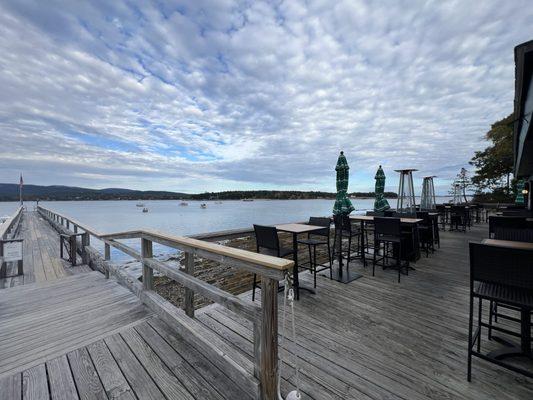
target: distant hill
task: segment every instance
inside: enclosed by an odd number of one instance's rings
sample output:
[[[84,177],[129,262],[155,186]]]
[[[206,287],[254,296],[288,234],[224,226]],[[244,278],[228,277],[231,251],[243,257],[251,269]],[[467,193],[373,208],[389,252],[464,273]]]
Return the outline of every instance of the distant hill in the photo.
[[[93,189],[55,185],[51,186],[29,185],[24,185],[23,192],[24,200],[31,201],[40,200],[44,201],[59,200],[172,200],[182,199],[201,200],[231,200],[254,199],[335,199],[335,193],[315,191],[280,191],[276,190],[238,191],[209,192],[193,194],[165,191],[143,191],[119,188]],[[19,201],[19,185],[0,183],[0,201]],[[351,197],[374,197],[374,192],[356,192],[348,194]],[[396,193],[386,191],[385,196],[389,198],[396,198]]]
[[[117,188],[95,189],[55,185],[51,186],[29,185],[24,185],[23,190],[23,194],[24,200],[33,201],[38,200],[118,200],[116,199],[131,200],[166,199],[175,199],[188,198],[188,194],[166,191],[143,191]],[[19,184],[6,184],[0,183],[0,201],[19,201]]]

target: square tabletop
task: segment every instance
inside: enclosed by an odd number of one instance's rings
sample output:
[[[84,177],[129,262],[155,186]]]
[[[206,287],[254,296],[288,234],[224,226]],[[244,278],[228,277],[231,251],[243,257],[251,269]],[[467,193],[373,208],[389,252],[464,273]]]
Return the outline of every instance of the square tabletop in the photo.
[[[289,224],[285,224],[275,225],[275,228],[279,231],[293,233],[304,233],[311,232],[319,230],[327,229],[326,227],[322,226],[318,226],[305,224],[293,223],[287,223]]]
[[[488,239],[484,239],[481,244],[504,247],[523,250],[533,250],[533,243],[528,242],[512,241],[506,240]]]
[[[360,215],[350,215],[349,218],[353,220],[360,221],[372,221],[374,220],[374,216]],[[424,221],[422,220],[424,219],[412,218],[400,218],[401,223],[406,224],[416,224]]]

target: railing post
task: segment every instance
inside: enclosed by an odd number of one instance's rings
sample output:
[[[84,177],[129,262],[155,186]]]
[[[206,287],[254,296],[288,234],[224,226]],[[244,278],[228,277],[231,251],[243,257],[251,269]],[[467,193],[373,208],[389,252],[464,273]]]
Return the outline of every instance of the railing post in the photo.
[[[153,270],[149,267],[143,263],[142,277],[143,283],[143,288],[146,290],[153,290]],[[152,258],[153,254],[152,241],[148,240],[144,238],[141,238],[141,254],[142,258]]]
[[[88,232],[84,232],[82,235],[82,249],[81,249],[83,264],[87,264],[87,266],[89,262],[88,258],[88,254],[85,248],[85,247],[90,245],[90,236]]]
[[[74,266],[77,264],[77,239],[75,235],[71,235],[69,238],[70,244],[70,253],[71,265]],[[84,263],[86,263],[85,260]]]
[[[277,398],[278,375],[278,300],[278,281],[264,276],[261,277],[261,298],[262,314],[260,330],[261,334],[259,346],[259,360],[261,391],[261,398],[265,400]]]
[[[111,259],[110,246],[108,243],[105,243],[104,250],[104,258],[107,262],[108,261]],[[109,270],[106,266],[105,271],[105,276],[108,280],[109,276]]]
[[[184,305],[184,309],[186,313],[189,317],[193,318],[195,309],[194,306],[194,292],[192,289],[185,287]],[[185,272],[190,275],[194,275],[194,254],[192,253],[186,252],[184,261],[185,265]]]
[[[69,229],[70,229],[70,222],[68,219],[66,222],[66,228]]]
[[[73,229],[74,227],[74,233],[78,233],[78,226],[76,225],[74,225]]]

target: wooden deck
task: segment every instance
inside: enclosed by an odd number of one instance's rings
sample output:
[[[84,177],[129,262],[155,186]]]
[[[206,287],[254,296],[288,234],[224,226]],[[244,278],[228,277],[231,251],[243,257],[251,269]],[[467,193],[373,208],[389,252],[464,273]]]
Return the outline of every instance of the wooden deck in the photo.
[[[74,267],[69,266],[67,261],[61,260],[59,256],[59,238],[57,232],[43,219],[36,212],[24,212],[22,218],[20,234],[24,239],[23,251],[24,257],[24,275],[7,278],[0,278],[0,289],[31,283],[48,281],[80,273],[92,271],[85,265],[81,265]],[[13,262],[8,268],[8,275],[16,275],[16,266]]]
[[[487,225],[479,225],[466,234],[441,232],[441,250],[414,264],[415,270],[398,285],[394,271],[376,270],[376,277],[371,277],[371,269],[353,265],[365,277],[346,285],[320,277],[316,296],[302,292],[300,301],[296,303],[297,342],[295,348],[286,343],[280,353],[283,363],[282,393],[286,393],[295,386],[294,351],[300,356],[301,386],[305,399],[533,399],[533,381],[474,358],[473,382],[466,382],[468,286],[467,242],[486,237]],[[33,212],[25,212],[22,229],[25,240],[25,276],[3,282],[8,288],[0,290],[0,399],[249,399],[247,395],[201,352],[144,307],[133,294],[113,280],[84,266],[72,268],[58,258],[58,237],[56,232]],[[251,362],[253,353],[253,329],[249,321],[218,305],[212,305],[196,312],[196,319],[221,340]],[[311,275],[302,272],[300,279],[312,285]],[[251,292],[241,296],[250,299]]]
[[[24,255],[25,274],[21,277],[4,279],[4,289],[0,290],[0,400],[29,399],[66,399],[250,399],[228,377],[200,352],[186,342],[172,329],[156,317],[125,287],[84,265],[73,267],[59,259],[59,235],[34,212],[25,212],[23,217]]]
[[[322,277],[317,282],[318,291],[316,296],[302,291],[300,301],[296,303],[297,344],[295,350],[300,357],[301,375],[301,386],[306,398],[321,399],[502,399],[533,399],[533,381],[477,359],[473,361],[473,380],[469,384],[466,379],[468,312],[468,241],[487,237],[488,226],[483,223],[465,234],[457,232],[441,232],[441,249],[428,258],[424,255],[414,266],[416,270],[403,277],[400,285],[396,281],[396,271],[376,269],[376,277],[371,277],[371,267],[364,269],[355,262],[354,268],[365,276],[349,284],[341,284]],[[197,315],[198,319],[249,358],[252,353],[252,327],[247,321],[218,305],[210,305]],[[295,381],[293,356],[282,350],[284,388],[294,387]],[[300,280],[312,285],[311,274],[301,272]],[[242,296],[251,299],[251,293],[246,293]]]

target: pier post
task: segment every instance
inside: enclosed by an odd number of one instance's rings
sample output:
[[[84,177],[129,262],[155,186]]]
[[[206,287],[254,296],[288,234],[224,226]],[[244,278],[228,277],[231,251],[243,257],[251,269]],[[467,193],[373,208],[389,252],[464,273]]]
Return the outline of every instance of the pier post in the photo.
[[[88,232],[84,232],[82,235],[82,247],[81,252],[82,256],[83,264],[88,264],[89,262],[88,256],[85,247],[90,245],[90,236]]]
[[[191,289],[186,287],[185,290],[184,305],[184,309],[187,315],[192,318],[194,317],[194,291]],[[184,259],[185,267],[185,272],[190,275],[194,275],[194,254],[187,252],[185,255],[185,261]]]
[[[69,242],[70,252],[69,256],[72,267],[76,265],[77,257],[77,239],[75,235],[71,235],[69,238]],[[85,260],[84,263],[86,263]]]
[[[110,249],[110,245],[107,243],[105,243],[104,250],[104,258],[106,261],[110,261],[111,257]],[[109,269],[106,264],[105,272],[105,276],[108,280],[109,276]]]
[[[278,281],[262,276],[261,283],[261,298],[262,314],[260,330],[261,334],[259,347],[260,365],[261,399],[277,399],[278,371],[278,299],[277,295],[278,291]]]
[[[143,262],[142,278],[143,282],[143,288],[146,290],[153,290],[153,270],[149,267]],[[152,241],[148,240],[144,238],[141,238],[141,254],[142,258],[152,258],[153,254]]]

